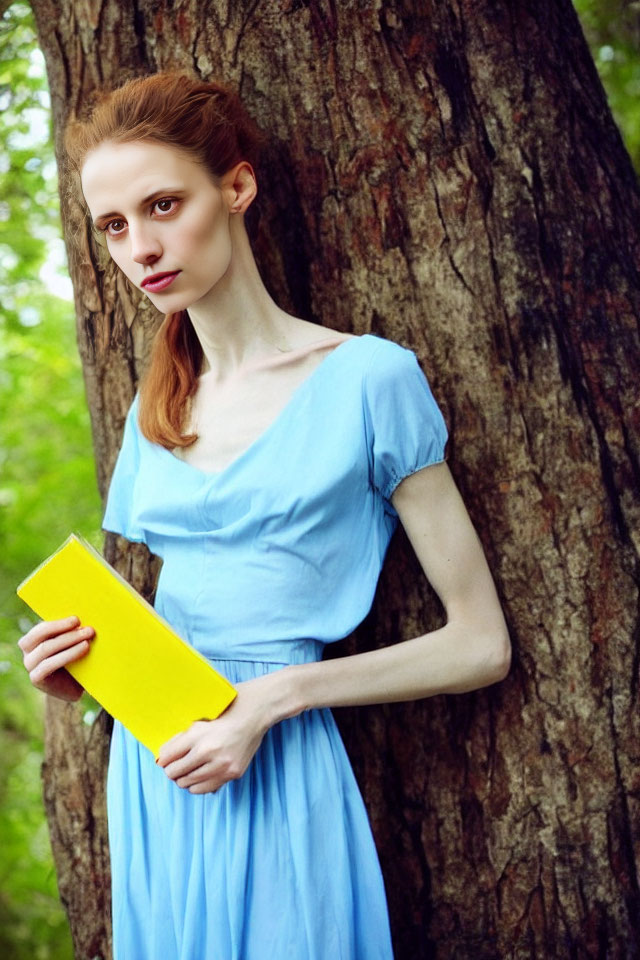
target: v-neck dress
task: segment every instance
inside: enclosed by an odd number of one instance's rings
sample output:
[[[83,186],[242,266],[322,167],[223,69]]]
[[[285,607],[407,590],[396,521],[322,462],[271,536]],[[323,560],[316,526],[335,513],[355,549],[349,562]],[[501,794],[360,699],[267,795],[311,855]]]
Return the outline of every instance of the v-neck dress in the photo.
[[[127,414],[122,445],[111,480],[103,528],[144,543],[163,560],[154,601],[159,613],[233,683],[322,657],[324,645],[348,636],[369,612],[388,544],[399,520],[389,497],[403,477],[443,459],[448,431],[414,352],[381,337],[367,334],[342,341],[318,363],[267,429],[224,470],[206,473],[142,436],[137,421],[138,395]],[[213,793],[195,795],[170,780],[147,750],[116,720],[111,743],[107,788],[115,960],[391,960],[392,951],[384,886],[367,812],[330,709],[311,709],[270,728],[244,775]]]

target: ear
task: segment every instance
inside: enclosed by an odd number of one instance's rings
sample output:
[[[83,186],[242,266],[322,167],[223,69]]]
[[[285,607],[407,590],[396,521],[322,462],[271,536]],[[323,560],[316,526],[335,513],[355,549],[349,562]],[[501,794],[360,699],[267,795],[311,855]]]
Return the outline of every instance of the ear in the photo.
[[[257,194],[257,183],[254,171],[249,161],[240,161],[237,165],[230,169],[222,178],[221,188],[225,197],[230,213],[245,213],[247,209]]]

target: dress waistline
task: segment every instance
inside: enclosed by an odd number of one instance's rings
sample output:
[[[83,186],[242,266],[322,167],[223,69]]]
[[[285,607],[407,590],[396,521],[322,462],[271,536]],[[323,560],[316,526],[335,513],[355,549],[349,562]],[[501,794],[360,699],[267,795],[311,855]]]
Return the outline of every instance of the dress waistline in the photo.
[[[235,663],[253,663],[278,666],[285,666],[318,661],[322,659],[325,642],[314,639],[307,638],[298,640],[288,640],[275,642],[269,641],[242,643],[233,642],[228,648],[216,648],[208,643],[205,649],[199,647],[199,652],[208,660],[213,661]]]

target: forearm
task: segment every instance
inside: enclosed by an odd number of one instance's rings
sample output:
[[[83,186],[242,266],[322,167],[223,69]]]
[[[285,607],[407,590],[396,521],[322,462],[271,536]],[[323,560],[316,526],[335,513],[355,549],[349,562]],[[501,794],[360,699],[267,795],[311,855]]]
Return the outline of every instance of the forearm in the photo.
[[[444,693],[461,693],[489,685],[503,678],[508,668],[508,639],[505,628],[501,626],[482,635],[475,634],[463,623],[449,622],[444,627],[416,638],[376,650],[343,658],[290,666],[271,675],[273,696],[270,706],[270,724],[312,708],[361,705],[417,699]]]

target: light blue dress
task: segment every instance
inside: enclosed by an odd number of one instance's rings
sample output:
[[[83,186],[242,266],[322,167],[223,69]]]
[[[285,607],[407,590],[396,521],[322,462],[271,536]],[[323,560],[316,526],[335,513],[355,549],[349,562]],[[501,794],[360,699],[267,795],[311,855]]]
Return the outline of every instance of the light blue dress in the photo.
[[[387,547],[399,518],[388,498],[405,475],[443,460],[447,429],[414,353],[386,339],[368,334],[343,341],[323,358],[260,437],[222,472],[204,472],[143,437],[136,423],[137,395],[127,416],[122,445],[111,482],[103,527],[134,541],[142,541],[163,560],[155,601],[157,611],[234,683],[291,665],[321,659],[324,645],[349,635],[369,612]],[[392,952],[384,887],[367,813],[330,709],[313,709],[271,727],[244,775],[213,793],[195,795],[175,784],[155,763],[152,754],[115,721],[111,746],[107,791],[112,876],[114,960],[391,960]]]

